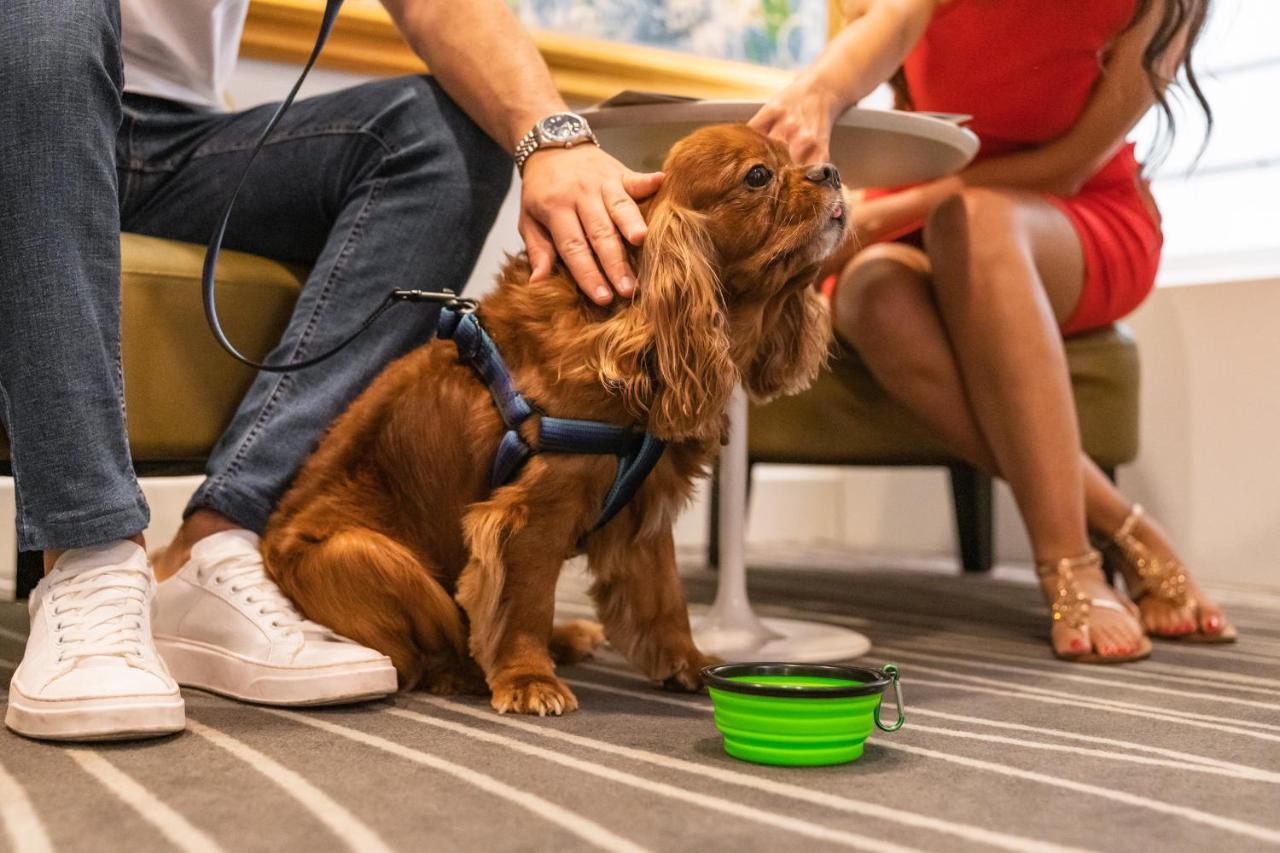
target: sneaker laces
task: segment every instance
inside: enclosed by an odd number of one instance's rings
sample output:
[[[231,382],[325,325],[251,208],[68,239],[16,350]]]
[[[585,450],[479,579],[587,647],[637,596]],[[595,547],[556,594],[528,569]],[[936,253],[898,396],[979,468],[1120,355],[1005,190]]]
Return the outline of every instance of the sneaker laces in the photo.
[[[148,643],[146,616],[151,579],[145,571],[116,565],[109,565],[83,571],[52,583],[50,600],[60,663],[96,656],[124,656],[143,657]]]
[[[207,573],[215,585],[226,587],[228,592],[257,614],[269,620],[270,626],[285,635],[294,635],[300,633],[307,635],[325,631],[323,627],[307,620],[267,573],[261,557],[255,553],[231,554],[198,576],[201,581]]]

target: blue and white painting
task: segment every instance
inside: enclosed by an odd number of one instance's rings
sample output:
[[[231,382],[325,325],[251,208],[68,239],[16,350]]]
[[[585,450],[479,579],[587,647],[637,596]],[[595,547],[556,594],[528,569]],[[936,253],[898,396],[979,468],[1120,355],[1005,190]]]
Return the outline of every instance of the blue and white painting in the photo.
[[[742,61],[783,68],[795,68],[807,64],[823,49],[827,35],[828,0],[511,0],[524,23],[569,34],[662,47],[714,58]]]

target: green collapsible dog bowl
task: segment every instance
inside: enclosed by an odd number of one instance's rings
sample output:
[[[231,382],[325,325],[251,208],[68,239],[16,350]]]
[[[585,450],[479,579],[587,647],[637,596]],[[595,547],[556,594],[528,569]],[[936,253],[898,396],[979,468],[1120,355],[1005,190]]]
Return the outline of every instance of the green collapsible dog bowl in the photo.
[[[820,766],[848,763],[860,757],[873,726],[887,732],[897,731],[905,721],[896,665],[887,664],[881,669],[831,665],[774,663],[744,663],[709,666],[701,670],[714,706],[715,724],[723,735],[725,751],[731,756],[755,763],[792,766]],[[892,685],[898,712],[897,722],[888,726],[881,722],[879,712],[884,690]]]

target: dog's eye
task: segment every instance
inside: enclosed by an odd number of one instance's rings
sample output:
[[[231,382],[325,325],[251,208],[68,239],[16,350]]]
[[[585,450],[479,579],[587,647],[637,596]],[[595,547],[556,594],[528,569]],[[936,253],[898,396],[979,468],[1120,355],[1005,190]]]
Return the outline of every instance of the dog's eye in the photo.
[[[773,174],[767,167],[758,164],[752,167],[746,175],[744,181],[747,186],[754,189],[758,189],[764,187],[771,179]]]

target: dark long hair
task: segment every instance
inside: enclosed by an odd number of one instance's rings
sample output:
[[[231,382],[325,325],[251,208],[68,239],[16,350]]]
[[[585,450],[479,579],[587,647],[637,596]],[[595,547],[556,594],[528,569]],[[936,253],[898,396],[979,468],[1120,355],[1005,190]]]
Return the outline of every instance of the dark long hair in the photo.
[[[1202,32],[1208,13],[1211,0],[1159,0],[1163,6],[1160,20],[1153,36],[1143,53],[1142,64],[1160,112],[1160,133],[1154,150],[1149,158],[1158,163],[1167,155],[1176,127],[1176,120],[1169,93],[1182,89],[1189,92],[1203,114],[1206,122],[1204,139],[1199,153],[1203,153],[1214,123],[1213,112],[1201,87],[1191,61],[1192,52]],[[1185,29],[1186,39],[1170,80],[1163,78],[1157,67],[1173,43]],[[1138,0],[1130,27],[1135,26],[1148,12],[1154,0]]]
[[[1154,154],[1156,163],[1166,155],[1177,125],[1169,93],[1179,88],[1178,76],[1206,118],[1205,144],[1213,126],[1213,114],[1191,62],[1191,55],[1204,27],[1211,0],[1137,0],[1134,14],[1126,30],[1135,26],[1149,11],[1153,2],[1160,2],[1163,7],[1159,24],[1142,57],[1142,65],[1160,112],[1161,130]],[[1172,78],[1164,79],[1157,67],[1185,27],[1187,35]],[[913,105],[904,72],[900,67],[889,82],[894,94],[895,108],[911,109]]]

